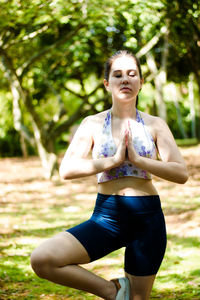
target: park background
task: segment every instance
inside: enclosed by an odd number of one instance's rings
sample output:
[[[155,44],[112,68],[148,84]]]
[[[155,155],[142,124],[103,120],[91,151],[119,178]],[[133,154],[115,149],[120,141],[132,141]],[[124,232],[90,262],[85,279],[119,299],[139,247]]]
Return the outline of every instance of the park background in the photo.
[[[0,299],[97,299],[97,297],[50,283],[36,277],[30,267],[30,253],[40,242],[53,235],[86,219],[91,215],[95,200],[96,188],[95,176],[65,182],[60,180],[57,170],[61,159],[78,125],[85,116],[110,108],[111,100],[103,86],[104,62],[114,51],[121,49],[127,49],[135,53],[140,59],[145,83],[139,96],[139,109],[148,113],[162,117],[168,124],[186,161],[190,177],[186,185],[178,185],[154,177],[155,184],[161,196],[168,229],[168,245],[166,255],[154,286],[151,299],[200,299],[200,173],[200,6],[199,1],[185,0],[155,0],[151,1],[129,0],[110,1],[86,0],[56,0],[52,1],[36,0],[0,0],[0,171]],[[118,276],[123,276],[123,248],[98,261],[85,267],[108,279]]]

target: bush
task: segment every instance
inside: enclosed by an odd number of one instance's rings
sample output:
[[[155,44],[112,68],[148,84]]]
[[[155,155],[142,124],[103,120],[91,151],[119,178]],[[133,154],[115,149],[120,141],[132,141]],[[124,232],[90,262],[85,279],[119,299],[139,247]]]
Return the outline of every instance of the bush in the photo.
[[[13,129],[14,130],[9,130],[5,136],[0,138],[0,157],[18,157],[22,156],[22,151],[20,143],[20,136],[18,132]],[[29,145],[27,145],[27,150],[29,155],[31,155],[35,154],[35,150]]]

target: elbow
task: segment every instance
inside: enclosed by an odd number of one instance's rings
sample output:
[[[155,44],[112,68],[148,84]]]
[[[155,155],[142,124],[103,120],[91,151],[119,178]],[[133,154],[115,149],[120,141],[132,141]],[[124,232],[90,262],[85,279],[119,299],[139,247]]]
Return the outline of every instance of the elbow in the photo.
[[[62,166],[60,166],[59,171],[60,178],[64,180],[70,179],[69,176],[69,174],[67,174],[66,170],[63,169]]]
[[[67,176],[66,175],[59,171],[60,178],[63,180],[67,180]]]
[[[183,173],[182,171],[182,173],[179,177],[179,179],[178,183],[183,184],[185,184],[187,181],[189,177],[189,175],[186,169]]]

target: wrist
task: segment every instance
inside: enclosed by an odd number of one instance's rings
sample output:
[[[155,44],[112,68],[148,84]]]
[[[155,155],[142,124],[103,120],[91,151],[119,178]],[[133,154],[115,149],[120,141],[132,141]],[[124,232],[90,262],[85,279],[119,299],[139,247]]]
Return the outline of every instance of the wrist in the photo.
[[[129,159],[133,165],[137,166],[135,167],[140,167],[141,160],[141,156],[138,154],[136,154],[136,156],[135,154],[133,158],[129,158]]]
[[[121,160],[118,156],[114,155],[111,159],[112,159],[113,165],[113,167],[117,167],[123,163],[122,158]]]

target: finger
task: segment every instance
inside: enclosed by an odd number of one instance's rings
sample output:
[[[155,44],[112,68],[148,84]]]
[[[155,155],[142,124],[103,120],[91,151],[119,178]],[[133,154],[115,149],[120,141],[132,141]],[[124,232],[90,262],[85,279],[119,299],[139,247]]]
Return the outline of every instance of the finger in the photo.
[[[131,125],[130,124],[130,120],[128,120],[128,130],[132,135]]]
[[[128,133],[128,142],[129,146],[132,146],[132,134],[130,130]]]
[[[131,129],[130,120],[128,120],[128,129],[131,133]]]
[[[117,145],[121,148],[125,148],[126,146],[126,137],[125,132],[121,132],[120,137],[119,144]]]
[[[128,136],[129,134],[127,128],[125,131],[125,140],[126,148],[128,145]]]
[[[126,128],[122,128],[120,132],[120,138],[121,140],[125,137],[126,133]]]

